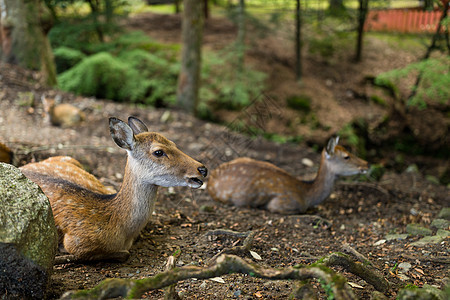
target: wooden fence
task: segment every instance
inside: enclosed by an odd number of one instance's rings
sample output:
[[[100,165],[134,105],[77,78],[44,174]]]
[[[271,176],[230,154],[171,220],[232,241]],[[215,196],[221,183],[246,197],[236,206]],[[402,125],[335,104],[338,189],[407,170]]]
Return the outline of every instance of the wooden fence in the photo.
[[[369,11],[366,21],[365,28],[366,31],[381,31],[390,32],[413,33],[426,33],[435,32],[441,16],[442,12],[438,11],[423,11],[416,9],[393,9],[389,10],[373,10]]]

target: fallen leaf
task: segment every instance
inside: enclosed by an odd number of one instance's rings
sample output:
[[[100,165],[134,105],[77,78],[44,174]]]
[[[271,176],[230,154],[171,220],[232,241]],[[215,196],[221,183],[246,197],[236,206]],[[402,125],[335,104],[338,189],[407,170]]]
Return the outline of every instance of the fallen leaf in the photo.
[[[214,278],[210,278],[209,280],[220,283],[225,283],[224,279],[220,277],[212,277]]]
[[[253,251],[250,251],[250,253],[254,259],[258,260],[262,260],[261,256],[257,253]]]
[[[263,297],[261,293],[262,292],[257,291],[259,292],[254,293],[254,297],[255,295],[258,299],[259,298]]]
[[[364,287],[356,283],[350,282],[347,283],[353,288],[363,289]]]
[[[414,268],[415,271],[423,275],[425,275],[423,270],[419,268]]]
[[[384,239],[378,241],[373,244],[374,246],[378,246],[383,244],[387,241]]]

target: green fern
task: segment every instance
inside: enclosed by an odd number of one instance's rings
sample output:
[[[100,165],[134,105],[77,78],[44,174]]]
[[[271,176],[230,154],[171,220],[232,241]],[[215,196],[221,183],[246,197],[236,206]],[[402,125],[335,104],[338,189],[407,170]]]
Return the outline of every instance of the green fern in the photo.
[[[66,47],[59,47],[53,51],[54,56],[56,65],[57,73],[61,73],[71,68],[83,60],[86,56],[85,54],[78,50]]]
[[[136,69],[131,68],[119,59],[112,56],[111,54],[103,52],[98,54],[93,55],[85,59],[73,68],[59,75],[58,78],[59,85],[61,89],[79,94],[94,96],[100,98],[105,98],[120,101],[136,101],[144,96],[149,86],[148,80],[142,77]]]
[[[449,71],[450,57],[446,57],[436,58],[432,58],[408,65],[405,68],[392,70],[385,73],[383,73],[376,77],[375,83],[379,85],[388,85],[392,86],[414,73],[417,76],[421,76],[420,84],[416,87],[410,86],[411,92],[415,87],[416,90],[413,96],[407,100],[407,105],[411,105],[426,109],[427,103],[438,103],[448,105],[450,100],[450,76]]]

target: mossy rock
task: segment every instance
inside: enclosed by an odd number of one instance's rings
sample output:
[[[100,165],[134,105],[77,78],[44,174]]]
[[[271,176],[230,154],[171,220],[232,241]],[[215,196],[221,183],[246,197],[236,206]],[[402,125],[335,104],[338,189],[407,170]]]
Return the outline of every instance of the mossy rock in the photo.
[[[57,233],[49,200],[38,186],[23,175],[20,170],[9,164],[0,163],[0,295],[0,299],[7,298],[33,299],[44,298],[53,269],[53,263],[58,242]],[[8,294],[3,294],[6,290]]]

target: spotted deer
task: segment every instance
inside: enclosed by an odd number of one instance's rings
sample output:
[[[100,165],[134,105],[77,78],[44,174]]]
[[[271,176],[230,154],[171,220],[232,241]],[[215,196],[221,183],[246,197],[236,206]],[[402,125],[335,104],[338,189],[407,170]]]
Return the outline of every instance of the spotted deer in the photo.
[[[81,168],[81,164],[73,158],[61,156],[49,158],[40,162],[24,165],[21,169],[26,176],[39,185],[50,201],[62,248],[70,254],[59,257],[56,262],[106,260],[125,261],[129,256],[129,250],[134,240],[149,221],[154,208],[158,187],[185,186],[196,188],[201,187],[207,174],[207,168],[203,165],[178,149],[174,143],[156,132],[149,132],[145,124],[137,118],[130,117],[126,123],[114,117],[109,119],[109,126],[111,135],[116,144],[127,151],[128,156],[121,188],[117,193],[113,193],[92,175]]]
[[[338,137],[329,140],[326,148],[322,151],[319,169],[314,180],[310,181],[301,181],[280,168],[270,163],[247,158],[239,158],[221,165],[211,172],[207,187],[210,196],[217,201],[234,205],[240,207],[264,208],[272,212],[285,214],[304,213],[308,208],[321,203],[330,195],[337,177],[346,176],[368,172],[368,163],[347,151],[344,147],[338,145]]]

